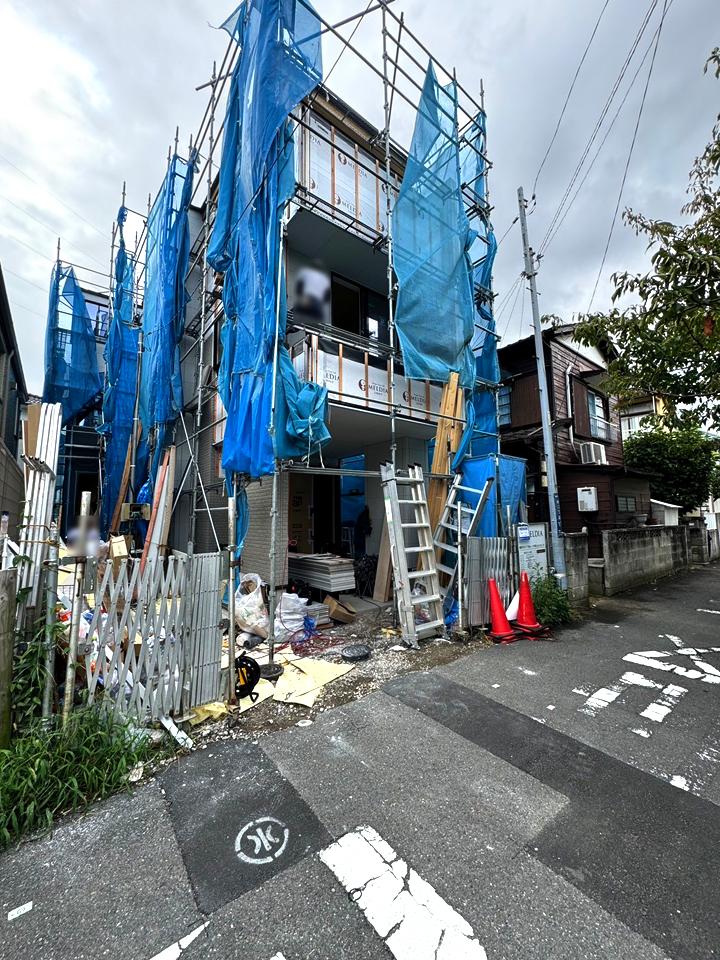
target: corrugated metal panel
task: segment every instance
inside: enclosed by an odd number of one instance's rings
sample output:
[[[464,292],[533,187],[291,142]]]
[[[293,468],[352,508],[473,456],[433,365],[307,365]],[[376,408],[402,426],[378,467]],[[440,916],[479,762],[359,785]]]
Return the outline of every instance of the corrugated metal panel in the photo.
[[[468,619],[471,626],[481,626],[489,623],[489,608],[487,582],[491,577],[496,580],[503,603],[507,607],[516,589],[512,572],[516,565],[510,563],[513,542],[507,538],[491,538],[469,537],[467,543]]]

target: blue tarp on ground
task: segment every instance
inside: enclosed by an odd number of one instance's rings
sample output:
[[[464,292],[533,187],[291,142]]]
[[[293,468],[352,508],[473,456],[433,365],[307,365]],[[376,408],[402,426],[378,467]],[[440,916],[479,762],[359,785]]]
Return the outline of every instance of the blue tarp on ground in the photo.
[[[286,307],[284,274],[278,263],[282,212],[295,187],[294,147],[287,119],[290,112],[322,79],[320,23],[309,5],[293,0],[246,0],[223,25],[241,46],[228,97],[220,175],[218,210],[208,251],[208,261],[213,268],[224,273],[223,300],[225,318],[221,334],[222,356],[217,386],[227,413],[222,463],[227,477],[239,472],[255,479],[273,472],[275,459],[305,456],[330,438],[326,425],[327,392],[323,387],[299,382],[284,346]],[[274,445],[270,430],[273,393],[273,359],[276,346],[276,322],[278,359]]]
[[[42,398],[44,402],[62,404],[63,425],[96,406],[102,387],[98,366],[96,341],[85,299],[72,268],[58,262],[52,270],[45,341],[45,377]]]
[[[171,160],[167,173],[148,218],[146,251],[145,286],[142,326],[144,339],[140,396],[140,417],[142,425],[142,441],[138,450],[136,472],[137,487],[141,486],[147,478],[154,479],[167,436],[167,431],[182,409],[183,404],[179,346],[183,333],[188,296],[185,288],[190,246],[188,211],[192,190],[195,157],[185,160],[176,155]]]
[[[472,389],[475,377],[475,361],[471,348],[475,316],[470,262],[468,253],[473,237],[463,199],[457,120],[457,93],[454,83],[441,87],[430,62],[418,108],[412,143],[398,198],[393,211],[393,259],[399,287],[395,320],[406,374],[410,378],[447,382],[451,371],[458,372],[462,387]]]
[[[501,535],[507,535],[507,511],[510,507],[510,524],[515,524],[521,521],[520,504],[527,501],[525,472],[526,464],[525,460],[504,455],[488,455],[477,457],[467,457],[462,464],[463,484],[481,491],[487,479],[494,478],[494,482],[480,521],[478,535],[491,537]],[[477,497],[472,495],[464,495],[464,500],[472,507],[477,503]],[[500,491],[500,509],[498,512],[498,484]],[[498,513],[500,513],[500,524],[498,524]]]
[[[134,411],[137,371],[138,329],[133,324],[134,261],[127,255],[123,233],[126,211],[122,207],[118,215],[119,247],[115,262],[115,288],[113,300],[113,313],[104,353],[106,368],[106,383],[103,401],[103,423],[98,431],[105,436],[105,454],[101,514],[101,534],[105,539],[109,532],[109,526],[119,493],[132,431]]]

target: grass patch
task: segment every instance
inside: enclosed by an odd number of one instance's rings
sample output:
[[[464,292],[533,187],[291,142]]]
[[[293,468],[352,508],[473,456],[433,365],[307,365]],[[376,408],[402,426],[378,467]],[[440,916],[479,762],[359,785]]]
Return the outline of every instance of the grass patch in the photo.
[[[26,834],[50,826],[54,818],[65,812],[75,811],[126,786],[129,774],[137,764],[147,759],[150,749],[148,739],[128,724],[115,721],[106,713],[95,708],[84,708],[74,711],[64,728],[59,726],[46,730],[37,722],[12,741],[9,749],[0,751],[0,849],[12,844]]]
[[[533,602],[537,618],[542,625],[548,627],[557,626],[571,622],[573,618],[569,600],[566,591],[562,590],[554,576],[548,576],[533,579],[531,586]]]

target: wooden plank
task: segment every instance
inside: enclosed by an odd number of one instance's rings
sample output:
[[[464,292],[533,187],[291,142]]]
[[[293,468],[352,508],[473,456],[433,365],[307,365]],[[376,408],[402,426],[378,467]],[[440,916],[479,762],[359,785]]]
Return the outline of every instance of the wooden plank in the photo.
[[[459,385],[458,373],[453,372],[443,388],[435,441],[435,446],[431,472],[435,474],[450,474],[451,461],[458,448],[463,429],[462,416],[463,392]],[[428,484],[428,507],[431,527],[434,530],[439,520],[447,497],[448,481],[431,477]]]
[[[117,500],[113,512],[110,524],[109,533],[117,533],[119,530],[121,509],[126,497],[130,479],[131,467],[131,455],[133,446],[132,439],[129,443]],[[138,424],[137,431],[137,435],[136,450],[141,431]],[[133,491],[135,496],[137,491]]]
[[[165,453],[153,499],[152,510],[140,565],[141,574],[143,573],[147,561],[149,557],[153,534],[157,523],[158,512],[163,502],[165,482],[168,467],[169,457],[169,449]]]
[[[392,568],[387,520],[383,512],[383,523],[373,596],[374,602],[388,602],[392,596]]]

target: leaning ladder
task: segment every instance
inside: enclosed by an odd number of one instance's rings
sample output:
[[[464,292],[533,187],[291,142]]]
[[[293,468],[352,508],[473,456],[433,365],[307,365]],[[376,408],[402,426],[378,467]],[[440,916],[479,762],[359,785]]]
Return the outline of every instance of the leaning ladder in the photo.
[[[435,550],[430,522],[422,469],[418,466],[410,467],[407,476],[397,476],[391,464],[383,464],[380,469],[387,522],[395,591],[404,642],[413,647],[418,647],[418,640],[444,632],[443,602],[435,562]],[[416,622],[416,609],[422,605],[430,610],[430,619],[423,622]],[[417,546],[406,546],[406,531],[415,531],[418,542]],[[424,593],[413,596],[412,587],[419,580],[425,588]],[[421,558],[425,561],[422,567],[410,562]],[[404,519],[403,514],[410,515],[411,519]]]
[[[433,536],[433,544],[441,558],[444,550],[455,557],[451,567],[436,560],[436,569],[446,575],[447,583],[438,587],[443,598],[453,593],[458,576],[460,557],[458,550],[458,542],[462,538],[457,534],[460,527],[462,537],[474,536],[491,490],[494,478],[487,478],[482,490],[462,485],[460,475],[456,475],[450,487],[443,511]],[[470,494],[478,498],[475,507],[468,507],[458,496],[462,493]],[[447,538],[450,532],[456,537],[454,543]],[[462,520],[462,516],[469,516],[469,521],[467,526]]]

